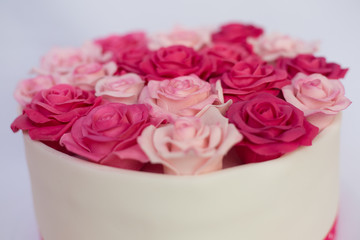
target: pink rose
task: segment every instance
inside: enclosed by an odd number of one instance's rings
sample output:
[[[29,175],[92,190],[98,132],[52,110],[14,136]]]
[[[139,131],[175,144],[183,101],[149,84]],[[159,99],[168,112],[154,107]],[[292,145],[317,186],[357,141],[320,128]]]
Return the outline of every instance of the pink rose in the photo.
[[[282,88],[283,94],[286,101],[303,111],[308,121],[322,130],[332,122],[337,113],[347,108],[352,102],[344,96],[345,92],[344,88],[341,82],[337,80],[331,80],[320,74],[316,74],[306,75],[302,73],[298,73],[292,80],[292,83]]]
[[[246,163],[260,162],[280,157],[284,154],[292,151],[301,146],[307,146],[311,145],[314,138],[318,133],[318,128],[310,124],[305,118],[303,112],[295,107],[291,104],[281,99],[267,93],[263,93],[252,97],[246,101],[240,101],[231,105],[227,113],[230,122],[233,123],[244,137],[244,140],[235,146],[240,159]]]
[[[108,64],[92,63],[84,64],[77,67],[74,70],[69,78],[69,83],[72,85],[77,86],[85,90],[92,91],[93,91],[97,82],[97,81],[106,76],[111,76],[117,71],[117,67],[115,63],[113,62],[106,63]]]
[[[310,54],[301,54],[293,58],[281,58],[277,59],[276,63],[277,67],[286,70],[291,80],[298,72],[306,73],[304,74],[310,75],[308,74],[318,73],[323,75],[330,79],[337,79],[344,78],[348,70],[349,69],[342,69],[340,65],[336,63],[328,63],[324,57],[316,57]]]
[[[231,23],[221,26],[221,27],[219,31],[212,34],[212,41],[215,43],[220,43],[237,44],[245,42],[247,38],[251,37],[255,38],[260,36],[263,32],[263,30],[253,25],[247,25],[239,23]]]
[[[133,73],[129,73],[121,76],[106,77],[98,81],[95,87],[95,91],[96,91],[95,95],[104,97],[102,98],[113,102],[118,102],[126,104],[133,104],[137,103],[139,95],[144,86],[144,82],[141,77]]]
[[[87,115],[77,120],[72,128],[71,132],[66,134],[61,138],[60,143],[65,146],[67,150],[94,162],[106,165],[130,169],[140,169],[144,163],[149,161],[137,145],[137,138],[141,133],[143,129],[151,124],[148,108],[144,105],[140,104],[131,105],[127,105],[119,103],[108,103],[95,108]]]
[[[173,123],[158,128],[151,126],[146,128],[138,139],[139,145],[149,158],[152,163],[160,163],[164,165],[164,172],[169,174],[182,175],[195,175],[202,174],[222,169],[223,159],[224,155],[228,152],[231,147],[242,140],[242,136],[236,129],[233,124],[229,124],[227,119],[215,108],[209,108],[201,118],[179,118]]]
[[[152,108],[151,114],[157,117],[164,118],[168,120],[174,119],[180,116],[199,116],[211,106],[216,105],[223,114],[231,103],[232,102],[224,103],[222,89],[220,83],[212,84],[202,80],[195,75],[189,75],[175,78],[170,80],[156,81],[150,81],[146,87],[145,86],[139,98],[139,103],[144,103],[149,104]]]
[[[210,32],[205,29],[189,30],[178,26],[174,28],[171,32],[167,33],[162,33],[154,35],[151,39],[148,47],[152,50],[156,50],[162,47],[168,47],[174,45],[181,45],[192,48],[196,50],[200,49],[204,46],[210,44]]]
[[[103,54],[101,47],[91,42],[89,42],[84,44],[81,48],[56,48],[52,49],[42,58],[41,63],[39,68],[34,69],[34,73],[35,72],[42,75],[52,75],[58,83],[68,83],[69,81],[70,74],[79,66],[90,63],[102,63],[108,61],[110,56],[107,54]]]
[[[295,57],[299,54],[312,54],[318,50],[318,43],[314,42],[308,43],[298,39],[294,39],[289,36],[275,33],[268,35],[264,35],[256,39],[249,39],[249,43],[253,46],[253,50],[257,55],[261,56],[264,61],[271,62],[275,60],[280,57],[287,57],[291,58]]]
[[[221,78],[225,100],[232,99],[234,102],[248,98],[250,95],[261,92],[265,92],[277,95],[282,87],[290,83],[288,79],[285,71],[275,68],[271,65],[261,62],[255,60],[253,61],[241,61],[237,63],[233,66],[231,70],[223,74]]]
[[[80,117],[85,115],[94,107],[101,103],[101,98],[96,98],[92,92],[85,91],[73,86],[64,84],[54,85],[52,88],[39,91],[33,98],[30,104],[25,107],[22,114],[12,123],[11,127],[14,132],[18,131],[19,129],[28,130],[29,135],[33,140],[48,141],[58,141],[62,135],[70,130],[74,122]]]
[[[41,90],[49,88],[53,86],[54,85],[54,81],[52,77],[50,76],[36,76],[36,77],[29,79],[24,80],[20,82],[19,83],[14,93],[14,96],[18,103],[23,107],[30,103],[35,94]]]
[[[214,67],[209,60],[198,53],[192,48],[187,47],[180,45],[176,45],[165,48],[161,48],[145,57],[143,61],[140,64],[140,68],[144,74],[145,80],[149,81],[152,80],[159,80],[175,78],[175,77],[184,76],[192,74],[196,74],[203,79],[207,79]]]
[[[104,52],[108,52],[112,54],[112,58],[117,64],[119,68],[119,72],[132,72],[138,74],[142,72],[139,69],[139,64],[145,56],[149,54],[149,50],[147,46],[148,42],[145,32],[134,32],[129,34],[121,35],[114,35],[101,39],[96,40],[96,43],[100,45]]]

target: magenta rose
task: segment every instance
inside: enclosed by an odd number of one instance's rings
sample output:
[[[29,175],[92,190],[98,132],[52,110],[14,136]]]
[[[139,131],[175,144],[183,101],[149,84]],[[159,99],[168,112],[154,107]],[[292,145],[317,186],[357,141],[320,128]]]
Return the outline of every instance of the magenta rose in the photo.
[[[251,48],[246,47],[245,45],[241,45],[227,44],[218,43],[208,47],[206,47],[199,52],[207,59],[209,59],[215,67],[214,67],[213,71],[210,75],[210,77],[217,77],[221,75],[232,68],[237,62],[250,58],[257,58],[253,54]]]
[[[352,103],[349,99],[345,97],[345,91],[341,81],[335,80],[331,80],[320,74],[316,74],[306,75],[302,73],[298,73],[292,80],[292,83],[282,88],[283,95],[286,101],[303,111],[308,121],[319,128],[321,130],[331,124],[337,114],[348,107]]]
[[[124,71],[127,72],[140,73],[139,68],[139,64],[144,57],[149,54],[149,50],[147,46],[148,45],[148,41],[145,33],[141,32],[135,32],[124,35],[114,35],[101,39],[96,40],[96,43],[100,45],[104,52],[108,52],[112,53],[113,59],[117,64],[120,72]]]
[[[270,94],[264,93],[252,97],[246,101],[240,101],[231,105],[227,113],[230,122],[235,124],[236,128],[244,135],[244,140],[235,146],[241,160],[246,163],[260,162],[280,157],[284,154],[292,151],[301,146],[306,146],[311,145],[314,138],[318,133],[319,129],[308,122],[305,118],[303,112],[285,101]]]
[[[236,44],[245,42],[247,38],[251,37],[254,38],[258,37],[263,33],[262,29],[253,25],[247,25],[239,23],[231,23],[221,26],[219,31],[212,34],[212,41],[216,43],[225,43]]]
[[[348,70],[349,69],[342,69],[340,65],[336,63],[328,63],[324,57],[316,57],[310,54],[304,54],[296,56],[295,58],[280,58],[276,61],[276,65],[280,68],[286,70],[291,80],[299,71],[308,75],[310,74],[317,73],[321,74],[330,79],[337,79],[344,78]]]
[[[198,53],[192,48],[187,47],[180,45],[174,45],[176,46],[165,47],[153,52],[149,55],[145,57],[143,61],[140,64],[140,68],[143,72],[146,80],[158,80],[169,79],[174,78],[180,76],[184,76],[192,74],[195,74],[199,76],[203,79],[207,79],[207,78],[213,70],[213,66],[214,67],[206,57],[204,57]]]
[[[108,103],[94,108],[89,114],[77,120],[74,124],[70,133],[65,134],[61,139],[60,143],[65,146],[67,150],[91,161],[106,165],[122,168],[133,169],[140,169],[144,163],[149,161],[137,145],[137,138],[141,133],[144,128],[153,123],[150,117],[148,107],[142,104],[127,105],[120,103]]]
[[[263,62],[255,61],[242,61],[237,63],[233,66],[231,70],[223,74],[221,78],[225,100],[232,99],[234,102],[248,98],[251,94],[262,92],[267,92],[275,95],[279,94],[281,88],[291,82],[287,79],[287,74],[284,70],[278,69],[270,65]]]
[[[12,124],[11,127],[14,132],[20,130],[28,130],[29,135],[33,140],[48,141],[58,141],[63,134],[69,131],[76,120],[80,117],[85,115],[94,107],[101,103],[101,98],[96,98],[93,92],[89,92],[73,86],[64,84],[60,84],[48,89],[40,91],[34,96],[30,104],[25,107],[23,114],[16,119]]]

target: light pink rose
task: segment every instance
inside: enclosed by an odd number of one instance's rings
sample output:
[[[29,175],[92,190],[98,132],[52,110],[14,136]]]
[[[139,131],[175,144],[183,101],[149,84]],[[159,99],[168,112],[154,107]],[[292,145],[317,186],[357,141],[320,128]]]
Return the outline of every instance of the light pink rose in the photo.
[[[302,73],[298,73],[292,80],[292,83],[282,88],[282,90],[285,100],[293,105],[303,111],[308,121],[319,128],[321,130],[328,126],[333,120],[336,114],[350,105],[351,101],[344,96],[345,92],[343,85],[339,80],[331,80],[320,74],[316,74],[306,75]]]
[[[170,80],[154,81],[149,81],[148,85],[142,91],[139,98],[139,103],[144,103],[152,106],[151,114],[155,117],[171,120],[181,116],[200,116],[211,106],[215,105],[224,114],[227,109],[231,104],[231,100],[224,104],[224,99],[220,81],[216,82],[216,84],[211,84],[192,74],[193,75],[178,77]]]
[[[89,91],[94,90],[97,81],[106,76],[111,76],[116,72],[117,68],[116,64],[114,62],[110,62],[105,64],[104,65],[99,63],[93,62],[94,63],[89,63],[81,65],[80,65],[74,69],[74,71],[70,74],[69,79],[69,83],[72,85],[77,86],[85,90]]]
[[[229,151],[231,147],[242,140],[242,136],[238,131],[233,124],[228,124],[228,119],[224,117],[216,108],[212,107],[207,110],[200,118],[189,117],[179,118],[173,123],[158,128],[151,126],[144,129],[140,137],[138,137],[138,143],[149,158],[150,162],[163,164],[165,173],[177,175],[195,175],[202,174],[222,169],[224,155]]]
[[[132,73],[128,73],[121,76],[114,76],[106,77],[98,81],[95,87],[95,92],[96,90],[95,96],[101,96],[106,99],[112,102],[118,102],[126,104],[133,104],[137,103],[138,97],[140,93],[144,86],[144,82],[141,77],[136,74]]]
[[[43,75],[52,75],[58,83],[68,83],[70,75],[78,67],[85,64],[94,63],[103,63],[109,60],[111,56],[109,53],[105,54],[102,53],[102,48],[98,45],[92,42],[87,42],[80,48],[54,48],[49,51],[42,59],[39,67],[32,70],[36,73]]]
[[[318,50],[318,42],[305,42],[299,39],[294,39],[289,36],[275,33],[268,35],[264,35],[256,39],[250,39],[248,40],[251,45],[253,45],[253,50],[257,55],[261,56],[264,61],[270,62],[275,60],[280,57],[287,57],[292,58],[299,54],[312,54]]]
[[[35,94],[41,90],[49,88],[53,86],[54,86],[54,81],[52,77],[50,76],[36,76],[36,77],[28,79],[22,81],[18,84],[14,93],[14,96],[18,103],[23,107],[30,103]]]
[[[184,27],[176,26],[171,32],[167,33],[161,33],[157,34],[150,38],[149,49],[156,50],[162,47],[168,47],[174,45],[182,45],[193,48],[196,50],[198,50],[204,46],[210,44],[211,40],[211,34],[210,30],[204,28],[202,29],[193,30],[182,28]]]

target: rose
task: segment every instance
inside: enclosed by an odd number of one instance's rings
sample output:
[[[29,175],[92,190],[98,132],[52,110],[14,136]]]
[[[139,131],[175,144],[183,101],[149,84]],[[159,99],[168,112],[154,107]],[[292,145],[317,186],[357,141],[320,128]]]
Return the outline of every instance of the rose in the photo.
[[[227,119],[215,108],[209,108],[201,118],[179,118],[173,123],[157,128],[150,126],[146,128],[138,139],[138,143],[142,149],[147,155],[152,163],[160,163],[164,165],[164,172],[169,174],[184,175],[194,175],[201,174],[218,170],[222,168],[222,161],[224,156],[233,145],[239,142],[242,138],[241,134],[237,131],[233,124],[229,124]]]
[[[134,169],[138,169],[148,160],[137,145],[137,138],[145,127],[149,126],[152,122],[148,109],[144,104],[127,105],[119,103],[108,103],[95,108],[87,115],[79,119],[75,122],[71,132],[66,134],[61,138],[60,143],[65,146],[67,150],[83,157],[91,161],[111,166]]]
[[[252,97],[246,101],[240,101],[231,105],[227,113],[230,122],[235,124],[237,128],[244,137],[243,141],[237,144],[235,148],[239,154],[239,158],[246,163],[259,162],[277,158],[284,154],[292,151],[302,145],[306,146],[311,145],[313,139],[318,133],[318,128],[310,124],[305,118],[303,112],[292,105],[281,99],[267,93],[263,93]]]
[[[149,50],[147,46],[148,42],[145,32],[134,32],[129,34],[121,35],[114,35],[101,39],[96,40],[96,43],[101,46],[104,52],[108,52],[112,54],[112,59],[117,63],[120,72],[124,71],[126,72],[141,73],[138,66],[141,61],[145,56],[149,54]]]
[[[54,79],[50,76],[36,76],[36,77],[28,79],[22,81],[18,84],[14,93],[14,96],[18,103],[23,107],[24,107],[31,102],[32,98],[34,97],[36,93],[43,89],[51,88],[54,84]]]
[[[225,98],[225,100],[232,99],[234,102],[245,99],[250,95],[261,92],[267,92],[276,95],[279,93],[281,88],[286,85],[290,82],[287,78],[286,71],[275,68],[271,65],[262,62],[256,61],[241,61],[235,64],[232,69],[228,72],[224,73],[221,79],[222,84]]]
[[[263,32],[263,30],[253,25],[247,25],[239,23],[231,23],[221,26],[219,31],[212,34],[212,41],[215,43],[225,43],[236,44],[245,42],[247,38],[252,37],[256,38],[260,36]]]
[[[158,80],[169,79],[174,78],[180,76],[187,76],[185,75],[195,74],[199,76],[203,79],[207,79],[207,78],[213,70],[213,67],[209,61],[191,48],[179,45],[174,46],[166,47],[153,52],[144,58],[144,59],[140,64],[140,68],[143,72],[146,80]]]
[[[344,78],[348,70],[349,69],[342,69],[340,65],[336,63],[328,63],[324,57],[316,57],[312,55],[308,54],[301,54],[292,59],[288,58],[280,58],[276,61],[276,65],[280,68],[286,70],[289,75],[290,80],[299,72],[307,74],[317,73],[321,74],[330,79],[337,79]]]
[[[167,33],[162,33],[154,35],[150,40],[149,49],[156,50],[162,47],[168,47],[174,45],[181,45],[192,48],[196,50],[200,49],[204,46],[210,44],[210,32],[206,29],[189,30],[178,26],[174,28],[171,32]]]
[[[249,43],[253,46],[253,50],[257,55],[261,56],[264,61],[271,62],[275,60],[280,57],[287,57],[291,58],[295,57],[299,54],[312,54],[318,50],[318,43],[314,42],[308,43],[298,39],[294,39],[286,35],[283,35],[275,33],[268,35],[264,35],[256,39],[249,39]]]
[[[119,102],[127,104],[133,104],[137,103],[138,97],[140,93],[144,86],[144,81],[137,75],[133,73],[129,73],[121,76],[106,77],[98,81],[95,87],[95,91],[96,91],[95,95],[104,97],[102,98],[113,102]]]
[[[85,90],[92,91],[94,90],[95,85],[99,79],[100,79],[106,76],[111,76],[116,72],[117,68],[116,64],[114,62],[110,62],[108,63],[103,65],[98,63],[90,63],[81,65],[75,68],[73,72],[69,78],[69,83],[72,85],[77,86]]]
[[[87,114],[92,108],[100,104],[102,98],[96,98],[92,92],[85,91],[73,86],[64,84],[54,85],[52,88],[39,91],[33,98],[30,104],[25,107],[23,114],[16,119],[12,124],[11,127],[14,132],[18,131],[19,129],[28,130],[29,135],[33,140],[48,141],[58,141],[63,134],[70,130],[74,122],[80,117]]]
[[[345,92],[344,88],[341,82],[337,80],[331,80],[320,74],[316,74],[306,75],[302,73],[298,73],[292,80],[292,83],[282,88],[283,94],[286,101],[303,111],[308,121],[312,124],[320,128],[321,130],[328,126],[333,120],[338,112],[348,107],[352,102],[344,96]]]
[[[248,48],[246,45],[242,45],[226,44],[219,43],[211,46],[206,47],[202,49],[200,53],[204,56],[204,58],[208,59],[212,62],[215,67],[213,72],[212,72],[210,77],[217,77],[221,75],[232,68],[237,62],[250,58],[254,58],[256,57],[252,52],[251,47]]]
[[[212,84],[202,80],[195,75],[189,75],[175,78],[170,80],[156,81],[150,81],[146,87],[145,86],[139,98],[139,103],[145,103],[152,106],[151,115],[169,120],[182,116],[199,116],[208,108],[213,105],[217,106],[224,113],[231,103],[232,102],[224,103],[220,82]]]
[[[84,64],[93,63],[102,63],[108,61],[110,56],[107,54],[103,54],[101,47],[97,45],[92,42],[87,42],[80,48],[56,48],[52,49],[42,58],[41,63],[39,68],[35,68],[34,71],[35,72],[42,75],[52,75],[58,83],[69,83],[69,75],[73,72],[75,68]]]

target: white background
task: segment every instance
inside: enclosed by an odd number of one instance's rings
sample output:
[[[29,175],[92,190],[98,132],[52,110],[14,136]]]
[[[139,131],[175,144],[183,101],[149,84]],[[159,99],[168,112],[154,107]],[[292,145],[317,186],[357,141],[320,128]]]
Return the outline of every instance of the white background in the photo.
[[[10,130],[9,125],[16,116],[17,105],[12,96],[13,91],[18,81],[27,77],[29,69],[37,65],[40,56],[54,46],[78,46],[86,40],[112,33],[119,33],[131,30],[147,30],[152,32],[171,28],[175,23],[191,27],[216,25],[232,20],[256,23],[269,31],[278,31],[309,40],[321,40],[322,44],[320,54],[351,69],[344,81],[348,96],[354,103],[343,113],[343,120],[341,154],[341,198],[339,232],[339,240],[360,240],[360,114],[359,110],[360,96],[360,16],[360,0],[325,1],[303,0],[292,1],[280,0],[265,1],[243,0],[183,0],[171,1],[161,0],[141,1],[135,0],[119,1],[103,0],[99,1],[71,0],[54,1],[46,0],[30,1],[0,0],[0,89],[1,93],[0,126],[1,131],[0,184],[0,240],[38,240],[37,231],[31,199],[31,193],[21,137],[21,133],[13,134]]]

